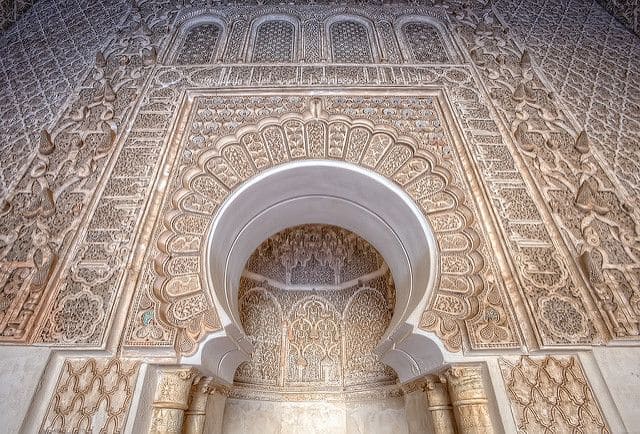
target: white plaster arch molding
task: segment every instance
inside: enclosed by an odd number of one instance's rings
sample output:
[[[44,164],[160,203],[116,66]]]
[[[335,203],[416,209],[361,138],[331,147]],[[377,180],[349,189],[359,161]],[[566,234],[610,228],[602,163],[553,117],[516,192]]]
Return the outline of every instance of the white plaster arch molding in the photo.
[[[442,349],[423,332],[416,333],[417,325],[437,282],[439,258],[433,231],[422,213],[413,202],[397,185],[373,171],[345,162],[325,160],[306,160],[286,164],[267,170],[247,181],[227,198],[209,229],[203,258],[206,286],[215,305],[220,307],[219,312],[223,330],[210,335],[202,342],[194,355],[182,359],[183,363],[198,365],[209,374],[232,383],[235,368],[249,357],[251,346],[243,333],[238,310],[238,285],[247,260],[263,241],[284,229],[302,224],[317,223],[340,226],[361,236],[378,250],[390,268],[396,287],[396,305],[390,324],[377,350],[383,361],[395,369],[402,382],[429,372],[443,363]]]

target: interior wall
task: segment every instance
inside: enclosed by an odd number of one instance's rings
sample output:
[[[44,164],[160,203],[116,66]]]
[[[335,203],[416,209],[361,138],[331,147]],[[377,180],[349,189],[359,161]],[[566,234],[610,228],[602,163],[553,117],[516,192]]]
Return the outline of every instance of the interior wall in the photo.
[[[211,331],[222,333],[222,325],[198,278],[198,248],[209,221],[199,217],[175,219],[174,199],[201,198],[183,204],[197,214],[222,197],[192,176],[206,156],[232,189],[236,168],[245,180],[267,164],[280,164],[278,146],[283,142],[302,159],[317,159],[310,128],[301,140],[275,140],[258,153],[255,141],[222,142],[258,125],[273,127],[278,138],[286,122],[300,118],[337,137],[321,156],[334,159],[374,128],[403,132],[411,147],[368,148],[379,161],[405,149],[413,167],[433,168],[412,191],[426,209],[452,204],[432,221],[450,232],[439,237],[442,271],[438,293],[416,326],[437,336],[448,350],[447,363],[486,361],[505,432],[548,432],[565,423],[560,432],[633,432],[638,425],[640,316],[640,157],[640,43],[594,1],[567,0],[434,2],[433,6],[352,6],[348,9],[314,6],[208,6],[168,1],[54,1],[38,2],[0,37],[0,340],[4,345],[29,344],[31,349],[2,347],[0,361],[0,427],[14,433],[31,403],[22,432],[58,432],[93,431],[142,432],[132,418],[155,411],[155,379],[146,380],[138,364],[176,365]],[[406,414],[424,411],[424,395],[366,402],[250,402],[231,397],[223,420],[225,432],[425,432],[426,424]],[[299,54],[286,63],[252,64],[246,56],[254,21],[273,13],[296,15]],[[182,22],[205,11],[221,22],[219,56],[206,65],[173,64],[170,51]],[[379,63],[345,65],[330,56],[323,20],[343,19],[345,12],[371,24],[370,50],[386,57]],[[406,36],[401,21],[411,15],[434,22],[450,41],[440,46],[433,29]],[[324,128],[327,114],[361,128],[352,136]],[[168,248],[162,235],[167,223],[185,229],[187,235]],[[176,273],[170,292],[156,286],[160,270]],[[417,37],[432,41],[431,49],[407,57]],[[187,48],[211,53],[198,37]],[[70,389],[81,371],[86,390]],[[188,404],[185,397],[172,410],[179,414]],[[400,171],[397,178],[408,184],[414,179]],[[381,173],[398,167],[374,163]],[[272,53],[279,56],[282,51],[275,36]],[[440,63],[446,47],[451,63]],[[421,59],[428,52],[438,53],[437,59]],[[344,47],[355,43],[344,32]],[[193,373],[181,382],[199,381]],[[181,248],[189,254],[175,261]]]
[[[227,399],[221,431],[226,434],[296,434],[300,433],[311,434],[331,434],[335,433],[364,434],[406,434],[410,433],[406,417],[404,397],[390,397],[367,401],[340,402],[320,401],[290,402],[261,401],[232,398]]]

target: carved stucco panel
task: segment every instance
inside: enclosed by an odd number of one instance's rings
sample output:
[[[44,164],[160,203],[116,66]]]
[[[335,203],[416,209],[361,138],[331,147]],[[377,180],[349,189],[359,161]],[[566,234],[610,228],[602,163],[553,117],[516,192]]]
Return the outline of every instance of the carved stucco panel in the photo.
[[[521,356],[517,358],[500,358],[500,365],[511,407],[517,423],[518,432],[525,433],[552,432],[573,432],[610,433],[607,424],[578,358],[574,356],[553,356]]]
[[[155,17],[154,12],[142,7],[131,14],[124,31],[111,39],[107,50],[96,53],[94,65],[78,90],[76,96],[53,128],[41,131],[36,156],[28,165],[27,173],[19,181],[12,192],[0,205],[2,242],[0,275],[1,299],[0,328],[3,340],[22,341],[34,339],[34,321],[38,315],[48,316],[45,321],[54,321],[44,333],[44,340],[65,343],[100,342],[114,294],[113,285],[114,275],[125,259],[121,237],[111,237],[115,224],[119,225],[133,213],[130,206],[114,206],[115,202],[132,202],[127,194],[131,188],[117,182],[124,176],[110,170],[116,157],[126,158],[128,150],[118,151],[122,131],[137,100],[144,82],[156,60],[155,45],[164,35],[159,29],[167,23]],[[90,230],[85,246],[69,251],[77,234],[77,229],[89,215],[95,231],[103,230],[101,236]],[[103,206],[94,211],[90,206],[100,188],[100,179],[107,174],[113,175],[109,183],[115,192],[106,195]],[[75,257],[75,263],[63,279],[57,277],[68,253]],[[55,305],[46,305],[57,296]]]
[[[616,338],[636,338],[640,334],[638,302],[639,295],[640,248],[639,217],[628,198],[615,183],[596,158],[588,135],[567,116],[551,90],[547,88],[535,72],[528,51],[521,52],[512,41],[505,38],[505,29],[490,10],[483,14],[458,10],[457,15],[459,33],[486,85],[499,115],[509,128],[516,145],[515,155],[520,157],[527,168],[522,172],[531,174],[559,229],[557,236],[561,236],[568,249],[567,254],[577,258],[578,271],[572,262],[565,271],[573,274],[580,273],[578,287],[584,296],[588,311],[598,309],[605,321],[608,330],[601,330],[602,334],[609,333]]]
[[[126,423],[138,374],[139,360],[97,358],[79,359],[71,358],[65,360],[52,397],[46,417],[43,422],[41,429],[46,432],[122,432]]]
[[[92,121],[89,135],[53,129],[42,134],[38,163],[21,188],[26,208],[41,215],[40,220],[65,202],[70,204],[64,215],[84,216],[85,205],[74,207],[55,187],[40,173],[61,156],[61,151],[78,147],[80,155],[90,149],[106,149],[112,139],[123,149],[112,167],[123,175],[109,180],[93,214],[87,235],[71,265],[73,285],[63,283],[47,294],[56,302],[49,310],[56,323],[73,317],[74,303],[81,301],[95,309],[101,304],[88,296],[89,291],[102,299],[102,307],[110,309],[123,285],[120,265],[127,261],[155,169],[159,163],[169,128],[178,110],[177,104],[185,88],[264,86],[313,86],[332,87],[363,85],[415,87],[436,84],[445,88],[471,153],[480,170],[479,176],[494,211],[519,278],[507,291],[525,300],[524,313],[539,325],[540,341],[545,344],[585,343],[608,338],[599,315],[607,316],[609,329],[620,337],[633,336],[637,321],[637,239],[632,227],[633,217],[616,198],[604,172],[591,157],[579,150],[588,148],[577,130],[560,131],[561,120],[546,131],[545,116],[559,112],[553,100],[545,98],[543,111],[530,101],[532,95],[542,95],[544,87],[529,71],[529,60],[513,49],[495,57],[508,60],[507,67],[494,69],[505,78],[502,82],[494,77],[491,57],[501,31],[479,5],[473,4],[470,10],[425,8],[349,9],[377,22],[390,21],[403,14],[449,15],[456,24],[456,31],[489,88],[498,116],[488,107],[479,85],[465,67],[299,66],[272,68],[244,66],[157,68],[153,79],[143,92],[141,107],[126,140],[111,123],[97,119],[78,102],[66,115],[77,125]],[[28,258],[18,256],[2,268],[7,309],[3,321],[14,322],[7,330],[17,336],[30,327],[24,323],[39,306],[38,293],[66,257],[64,234],[49,235],[51,228],[41,223],[31,227],[36,230],[17,234],[23,245],[31,246]],[[485,337],[469,344],[479,349],[488,338],[510,340],[492,322],[505,317],[493,302],[502,298],[492,294],[503,292],[502,279],[486,277],[487,285],[482,304],[493,308],[482,310],[442,294],[438,302],[444,309],[475,312],[467,319],[467,327],[478,329],[470,335]],[[138,60],[124,66],[113,62],[119,59],[110,52],[96,58],[96,66],[121,80],[131,68],[152,64],[162,47],[133,25],[132,47]],[[106,82],[98,75],[99,86],[79,93],[90,105],[108,103],[115,104],[114,119],[131,112],[140,84],[131,87]],[[58,331],[49,320],[41,335],[44,341],[68,344],[88,342],[95,346],[102,342],[111,311],[97,309],[95,318],[104,319],[89,336],[74,335],[70,330],[90,330],[81,326]],[[576,206],[553,215],[561,230],[553,230],[553,221],[538,213],[539,197],[530,195],[530,185],[520,174],[522,167],[512,163],[510,153],[524,158],[546,203],[554,207],[573,201]],[[529,149],[541,140],[554,146],[566,143],[577,150],[560,157],[561,164],[582,170],[578,179],[553,177],[548,153]],[[135,313],[137,320],[152,327],[140,334],[170,345],[173,331],[164,329],[157,321],[150,297],[142,291],[134,296],[146,308]],[[81,182],[92,195],[105,162],[100,153],[83,160],[91,176]],[[164,5],[143,12],[148,28],[163,35],[172,16],[162,17]],[[424,321],[451,339],[458,334],[456,321],[435,322],[429,316]],[[506,121],[520,149],[516,151],[501,139],[501,122]],[[320,10],[325,18],[346,9],[304,8],[299,16],[303,21]],[[245,8],[247,21],[266,11],[294,13],[292,8]],[[224,122],[228,135],[247,120],[243,113]],[[0,213],[9,217],[20,205],[17,199],[15,206],[4,201]],[[509,121],[513,113],[526,113],[537,121]],[[597,310],[589,306],[590,292],[598,298]],[[217,327],[215,316],[206,316],[207,327]],[[142,177],[128,175],[142,167],[148,170]],[[122,227],[102,223],[107,221],[130,222]],[[561,234],[569,247],[564,251],[557,235]],[[128,94],[132,99],[130,105],[118,105]],[[571,223],[577,214],[582,219],[580,228]],[[579,258],[579,266],[571,266],[571,254]],[[140,282],[151,282],[153,278],[144,273]],[[486,245],[477,247],[483,256],[488,254]],[[191,300],[205,310],[202,298]],[[487,23],[478,26],[479,16],[486,16]],[[146,261],[142,272],[154,273]],[[588,278],[588,291],[580,276]],[[87,201],[84,191],[77,199]],[[33,278],[24,279],[31,268]],[[477,201],[473,194],[464,201]],[[522,76],[522,86],[513,81]],[[15,228],[15,220],[5,220]],[[360,114],[365,118],[376,112]]]
[[[191,138],[180,155],[188,157],[187,166],[179,165],[182,175],[172,175],[178,187],[192,185],[175,192],[171,207],[165,204],[165,224],[170,230],[158,238],[163,255],[157,259],[155,267],[164,277],[165,284],[156,282],[155,294],[165,305],[160,311],[166,320],[175,324],[177,320],[172,307],[179,299],[184,303],[199,302],[203,289],[196,268],[177,274],[170,269],[181,258],[196,258],[202,247],[200,241],[216,208],[232,188],[237,187],[243,179],[277,163],[301,158],[341,158],[376,170],[403,185],[430,217],[437,232],[442,253],[443,272],[441,282],[442,292],[428,321],[445,333],[447,343],[453,349],[461,348],[466,333],[461,333],[458,321],[472,316],[479,332],[474,334],[471,345],[475,348],[499,341],[504,345],[513,345],[517,342],[498,286],[500,281],[493,266],[489,267],[481,254],[477,250],[487,248],[481,238],[471,210],[462,205],[470,200],[457,185],[462,178],[438,167],[437,159],[426,149],[441,152],[445,141],[436,112],[425,110],[432,103],[431,99],[424,100],[421,115],[431,116],[432,121],[422,119],[421,128],[426,132],[421,143],[425,149],[418,152],[406,144],[397,144],[388,133],[377,133],[366,124],[354,127],[343,117],[358,105],[358,110],[383,112],[387,103],[390,111],[401,112],[401,107],[394,110],[388,102],[377,109],[369,99],[350,98],[336,97],[326,105],[327,110],[343,114],[334,121],[321,119],[317,121],[288,116],[287,120],[265,125],[256,133],[248,133],[234,139],[220,150],[202,148],[209,143],[214,143],[217,136],[210,127],[216,124],[227,127],[237,125],[231,120],[236,115],[246,116],[268,104],[268,98],[256,108],[230,110],[229,103],[213,99],[198,100],[191,116],[191,128],[184,136]],[[464,297],[474,297],[488,287],[493,295],[483,299],[492,301],[491,313],[483,313],[483,304],[477,301],[470,303]],[[181,333],[189,337],[178,341],[178,349],[184,350],[183,344],[197,340],[200,333],[197,327]],[[304,111],[308,97],[277,98],[279,104],[287,102],[298,106],[298,110]],[[406,110],[419,112],[420,101],[408,100]],[[188,164],[197,158],[199,170],[187,170]],[[320,146],[316,152],[313,138],[317,133]],[[229,99],[242,108],[241,99]],[[232,122],[224,123],[226,111]],[[488,278],[491,283],[483,283],[484,275]],[[179,208],[169,213],[175,203]],[[465,251],[477,253],[459,255]]]

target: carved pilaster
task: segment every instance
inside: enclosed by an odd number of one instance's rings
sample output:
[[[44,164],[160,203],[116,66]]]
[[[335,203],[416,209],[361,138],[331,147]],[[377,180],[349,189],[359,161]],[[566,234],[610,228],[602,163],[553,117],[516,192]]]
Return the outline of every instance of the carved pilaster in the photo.
[[[446,383],[441,381],[439,377],[429,377],[425,383],[424,388],[427,398],[427,408],[431,414],[431,417],[435,434],[456,434],[456,425],[453,410],[449,396]]]
[[[230,391],[227,387],[217,384],[210,384],[208,391],[209,397],[208,397],[206,413],[207,415],[204,427],[204,431],[208,434],[222,434],[222,423],[226,401],[226,400],[229,395]]]
[[[189,406],[185,413],[182,432],[185,434],[200,434],[203,432],[206,415],[206,407],[210,389],[211,379],[207,378],[203,378],[199,382],[192,386],[189,401]]]
[[[159,371],[156,389],[154,397],[152,414],[149,433],[154,434],[181,434],[185,411],[188,407],[190,391],[196,373],[193,369],[187,368],[170,368]]]
[[[458,430],[460,434],[490,434],[494,432],[493,426],[490,417],[487,398],[484,388],[481,371],[480,367],[459,366],[450,368],[445,374],[448,384],[449,396],[453,405],[454,413]]]

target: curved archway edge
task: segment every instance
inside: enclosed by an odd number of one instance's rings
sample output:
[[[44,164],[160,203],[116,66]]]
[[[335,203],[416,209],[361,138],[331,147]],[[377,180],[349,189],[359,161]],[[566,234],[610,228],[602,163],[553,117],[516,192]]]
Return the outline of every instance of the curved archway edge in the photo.
[[[232,381],[236,366],[249,357],[251,346],[242,330],[238,310],[238,283],[247,260],[261,242],[283,229],[301,224],[316,223],[336,225],[352,231],[370,242],[384,257],[393,275],[397,293],[396,305],[390,325],[377,350],[382,360],[395,369],[402,382],[421,375],[443,362],[439,346],[422,333],[415,334],[414,329],[432,294],[438,277],[438,255],[435,238],[428,222],[410,198],[392,182],[372,171],[347,163],[328,160],[305,160],[274,167],[247,181],[228,197],[209,228],[203,259],[205,266],[204,284],[219,312],[223,330],[207,337],[197,353],[182,361],[205,366],[210,373],[228,382]]]

